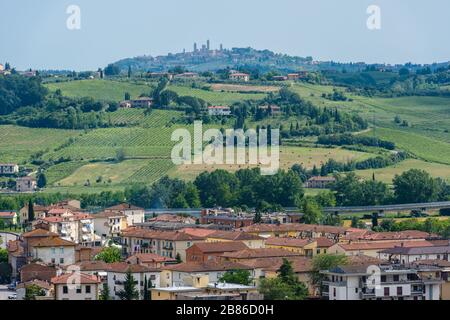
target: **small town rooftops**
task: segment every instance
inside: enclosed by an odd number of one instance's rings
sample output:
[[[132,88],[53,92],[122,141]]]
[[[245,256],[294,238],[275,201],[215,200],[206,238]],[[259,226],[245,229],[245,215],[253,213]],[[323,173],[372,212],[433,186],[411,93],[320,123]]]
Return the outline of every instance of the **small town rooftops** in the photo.
[[[381,251],[381,253],[390,254],[416,255],[429,254],[449,254],[450,252],[450,246],[430,246],[428,247],[397,247],[391,248]]]
[[[204,253],[226,252],[238,251],[248,249],[248,248],[243,242],[233,241],[228,241],[224,242],[201,242],[197,243],[192,246],[198,249]]]
[[[275,257],[281,257],[300,256],[300,253],[291,252],[283,249],[273,248],[261,248],[257,249],[247,249],[235,252],[229,252],[225,253],[221,256],[225,258],[242,259],[264,258]]]
[[[129,271],[133,273],[157,272],[159,272],[159,269],[147,267],[147,266],[136,264],[129,264],[125,262],[119,262],[115,263],[107,264],[108,269],[107,270],[111,272],[120,273],[125,273]]]
[[[171,265],[163,267],[162,269],[165,270],[190,273],[193,272],[206,272],[219,271],[242,270],[251,270],[252,268],[246,265],[240,263],[228,262],[207,261],[202,263],[190,263],[192,262],[178,264],[176,265]]]
[[[144,210],[143,208],[135,206],[130,204],[124,203],[118,205],[110,207],[104,210],[111,211],[115,211],[132,210],[136,210],[134,211],[140,210]]]
[[[77,277],[77,281],[80,281],[77,283],[84,284],[98,284],[101,282],[100,281],[96,276],[92,276],[84,273],[80,273],[76,272],[78,273],[68,273],[52,278],[51,281],[52,284],[60,284],[65,285],[72,282],[74,278],[74,276]]]
[[[95,219],[104,218],[117,218],[126,217],[124,214],[118,211],[104,211],[93,215],[92,217]]]
[[[314,240],[308,239],[287,238],[285,238],[271,237],[266,240],[266,245],[275,246],[294,247],[298,248],[302,248],[305,246],[314,242]]]
[[[346,244],[342,243],[336,244],[343,249],[347,251],[366,250],[389,249],[397,247],[431,247],[434,245],[427,241],[416,240],[418,241],[396,241],[374,242],[358,242]]]
[[[59,235],[57,234],[44,229],[35,229],[33,230],[22,234],[23,239],[24,238],[43,237],[58,237]]]
[[[33,247],[64,247],[71,246],[75,247],[77,245],[73,242],[62,239],[58,237],[52,237],[50,238],[46,238],[39,240],[34,244],[33,243]]]
[[[237,241],[256,240],[260,240],[264,239],[260,237],[252,234],[240,231],[217,231],[207,236],[208,238],[219,239]]]
[[[123,237],[131,237],[147,239],[154,239],[174,241],[189,241],[202,240],[205,238],[191,235],[183,232],[175,231],[157,231],[132,227],[123,231],[122,234]]]

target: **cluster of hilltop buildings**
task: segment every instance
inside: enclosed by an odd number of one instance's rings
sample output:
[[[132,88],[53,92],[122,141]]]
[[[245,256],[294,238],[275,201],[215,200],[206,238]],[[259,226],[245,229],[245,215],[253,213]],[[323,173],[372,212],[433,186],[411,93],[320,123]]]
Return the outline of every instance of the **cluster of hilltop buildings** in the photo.
[[[257,289],[261,279],[276,277],[284,260],[290,261],[295,275],[308,287],[309,297],[336,300],[380,299],[395,300],[427,300],[450,299],[449,260],[450,246],[448,241],[433,234],[414,230],[401,232],[374,232],[369,230],[331,226],[302,224],[298,214],[266,214],[260,223],[255,223],[249,214],[238,213],[225,209],[204,209],[199,216],[180,215],[169,213],[146,217],[144,209],[127,204],[110,207],[94,214],[81,209],[78,201],[72,199],[49,206],[34,205],[34,217],[31,222],[27,205],[17,213],[21,222],[29,225],[28,230],[6,244],[19,299],[23,297],[27,287],[35,284],[47,293],[39,299],[73,300],[97,300],[103,287],[108,286],[111,299],[118,299],[128,271],[136,281],[140,299],[144,298],[144,279],[150,280],[151,297],[155,300],[256,300],[264,298]],[[313,258],[324,254],[338,254],[347,256],[347,262],[328,270],[322,270],[323,282],[319,284],[313,281]],[[226,273],[247,270],[252,278],[249,285],[226,283],[220,280]],[[110,246],[117,247],[121,254],[121,262],[107,263],[96,259],[97,255]],[[77,278],[77,286],[69,285]]]

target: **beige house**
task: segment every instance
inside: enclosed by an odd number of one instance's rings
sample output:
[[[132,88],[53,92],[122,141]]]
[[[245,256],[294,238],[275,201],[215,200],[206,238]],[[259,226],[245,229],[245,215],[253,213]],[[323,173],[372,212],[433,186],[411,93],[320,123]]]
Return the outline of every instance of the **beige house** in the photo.
[[[16,178],[16,191],[19,192],[35,192],[37,188],[37,184],[35,179],[27,176],[27,177]]]
[[[394,241],[372,242],[365,242],[343,243],[337,243],[330,247],[329,246],[328,253],[331,254],[344,254],[348,256],[363,255],[375,258],[379,258],[379,253],[387,249],[390,249],[398,247],[432,247],[434,244],[428,241],[415,240],[405,241]]]
[[[206,242],[222,242],[237,241],[242,242],[249,248],[255,249],[264,248],[265,246],[266,239],[256,235],[240,231],[217,231],[210,234],[206,237]]]
[[[103,239],[111,239],[119,237],[122,231],[127,228],[127,217],[123,213],[115,211],[105,211],[100,213],[92,215],[94,222],[94,228],[95,234]]]
[[[5,163],[0,163],[0,175],[13,175],[19,172],[19,167],[17,164]]]
[[[99,279],[95,276],[90,275],[78,272],[73,273],[68,273],[52,278],[51,282],[54,287],[55,300],[98,300],[99,295],[100,283]]]
[[[32,249],[31,256],[31,260],[39,260],[46,264],[51,265],[62,266],[66,266],[75,264],[75,252],[76,244],[72,242],[64,240],[58,237],[54,237],[52,238],[43,238],[34,243]]]
[[[142,208],[129,204],[123,203],[125,204],[121,204],[111,207],[107,208],[103,211],[108,212],[118,212],[123,214],[126,216],[127,222],[128,227],[135,226],[133,225],[144,223],[145,221],[145,210]]]
[[[248,82],[250,79],[250,75],[244,73],[240,73],[239,72],[235,73],[231,73],[229,76],[229,79],[235,81]]]
[[[0,221],[2,221],[6,224],[4,225],[17,225],[18,221],[17,220],[18,216],[16,212],[12,211],[0,211]]]
[[[179,256],[182,261],[186,261],[186,250],[192,246],[195,243],[203,241],[204,237],[193,236],[183,232],[173,231],[156,231],[132,227],[122,232],[121,237],[121,242],[125,254],[129,255],[133,255],[137,253],[153,253],[165,257],[175,259]]]
[[[129,270],[137,283],[136,287],[139,293],[139,299],[142,299],[143,295],[144,287],[144,280],[146,279],[151,282],[151,285],[155,287],[160,287],[160,270],[155,268],[151,268],[143,265],[133,264],[129,264],[125,262],[121,262],[117,263],[107,264],[107,281],[110,292],[112,299],[116,300],[120,299],[118,293],[124,289],[123,285],[126,279],[126,274]]]

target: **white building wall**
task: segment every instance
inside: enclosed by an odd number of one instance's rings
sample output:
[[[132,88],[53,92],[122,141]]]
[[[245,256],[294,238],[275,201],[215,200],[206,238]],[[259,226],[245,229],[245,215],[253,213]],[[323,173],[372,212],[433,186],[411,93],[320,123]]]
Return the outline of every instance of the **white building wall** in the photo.
[[[66,266],[75,264],[75,247],[34,247],[33,258],[42,260],[45,264],[50,264],[54,263],[56,265]],[[63,259],[62,263],[60,259]]]

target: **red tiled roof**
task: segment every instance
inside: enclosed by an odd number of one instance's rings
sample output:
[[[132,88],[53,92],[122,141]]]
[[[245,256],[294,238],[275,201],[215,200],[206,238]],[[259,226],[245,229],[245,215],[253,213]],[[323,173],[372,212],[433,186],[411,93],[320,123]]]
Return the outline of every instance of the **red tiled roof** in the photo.
[[[201,228],[184,228],[180,230],[180,231],[190,235],[204,238],[216,232],[216,230],[207,229]]]
[[[235,252],[231,252],[225,253],[221,256],[226,258],[241,259],[263,258],[274,257],[283,257],[296,256],[300,256],[300,254],[282,249],[274,248],[262,248],[258,249],[247,249]]]
[[[290,232],[294,231],[299,232],[312,232],[336,234],[344,234],[348,232],[348,228],[342,227],[333,226],[317,225],[312,225],[296,223],[291,223],[289,224],[279,224],[281,225],[273,224],[255,224],[242,228],[243,231],[248,232]]]
[[[73,277],[76,276],[79,281],[78,283],[83,284],[98,284],[101,282],[100,281],[97,277],[82,273],[74,273],[76,274],[71,273],[67,273],[60,276],[55,277],[51,279],[51,283],[54,284],[70,284],[74,281]]]
[[[13,218],[16,214],[16,212],[12,211],[0,211],[0,218]]]
[[[434,245],[428,241],[413,240],[415,241],[396,241],[374,242],[358,242],[347,244],[341,243],[337,244],[342,248],[347,251],[362,250],[367,250],[386,249],[398,247],[430,247]]]
[[[315,240],[307,239],[288,238],[284,238],[272,237],[266,240],[266,245],[279,246],[292,247],[301,248],[308,244],[312,243]]]
[[[108,271],[119,273],[125,273],[129,270],[133,273],[156,272],[160,271],[158,270],[160,269],[150,268],[148,267],[143,265],[135,264],[129,264],[125,262],[116,262],[118,263],[114,263],[108,264]]]
[[[131,256],[125,261],[129,263],[135,258],[140,262],[138,263],[149,263],[168,262],[173,262],[177,260],[170,258],[162,256],[152,253],[139,253]]]
[[[204,237],[193,236],[183,232],[175,231],[157,231],[132,227],[123,230],[122,235],[124,237],[131,237],[147,239],[156,239],[174,241],[187,241],[204,240]]]
[[[356,241],[358,240],[371,241],[394,240],[422,239],[425,239],[437,236],[426,232],[415,230],[405,230],[407,231],[393,232],[375,232],[371,231],[361,232],[355,232],[347,235],[342,239],[347,240],[352,240]]]
[[[209,261],[207,262],[199,263],[195,263],[191,262],[174,265],[170,265],[162,268],[165,270],[175,271],[182,272],[199,272],[218,271],[241,270],[248,270],[253,269],[246,265],[240,263],[226,262]]]
[[[27,233],[22,234],[23,239],[24,238],[43,237],[58,237],[59,235],[55,233],[51,232],[47,230],[41,229],[35,229]]]
[[[58,237],[52,237],[50,238],[45,238],[38,241],[34,244],[33,243],[33,247],[54,247],[67,246],[71,246],[75,247],[77,245],[73,242],[62,239]]]
[[[227,241],[225,242],[201,242],[194,244],[191,248],[193,247],[197,248],[204,253],[213,253],[230,252],[244,250],[249,248],[242,242],[236,241]]]
[[[314,239],[317,243],[317,247],[322,248],[326,248],[331,247],[334,243],[333,241],[325,237],[321,237]]]
[[[240,231],[217,231],[207,236],[209,238],[238,241],[253,240],[261,240],[264,239],[260,237],[252,234]]]

